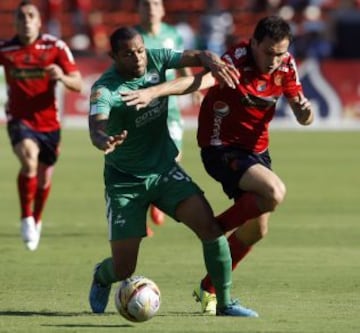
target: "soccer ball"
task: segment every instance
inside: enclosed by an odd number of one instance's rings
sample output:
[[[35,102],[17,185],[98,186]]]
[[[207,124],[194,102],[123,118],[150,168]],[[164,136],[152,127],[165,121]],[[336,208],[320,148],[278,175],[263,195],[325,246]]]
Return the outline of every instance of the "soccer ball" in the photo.
[[[121,282],[115,293],[115,304],[118,311],[125,319],[134,322],[143,322],[149,320],[156,314],[159,309],[161,300],[160,291],[157,285],[151,280],[143,276],[134,276]]]

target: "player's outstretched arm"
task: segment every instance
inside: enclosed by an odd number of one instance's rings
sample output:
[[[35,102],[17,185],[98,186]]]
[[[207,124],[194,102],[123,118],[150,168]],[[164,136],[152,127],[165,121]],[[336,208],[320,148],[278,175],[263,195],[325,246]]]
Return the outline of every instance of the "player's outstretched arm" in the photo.
[[[213,52],[206,50],[202,51],[196,50],[185,50],[182,55],[180,60],[179,67],[188,67],[201,66],[205,68],[211,72],[221,86],[228,86],[231,88],[235,88],[238,83],[239,85],[239,77],[240,75],[238,71],[233,65],[226,62],[221,59],[218,55]]]
[[[121,93],[123,101],[125,101],[128,106],[136,106],[137,110],[146,107],[153,100],[160,97],[172,95],[182,95],[190,93],[195,91],[209,88],[217,83],[215,79],[210,72],[207,73],[203,72],[195,75],[182,77],[153,86],[145,89],[141,89],[134,91],[127,91]]]
[[[294,98],[288,101],[296,118],[299,124],[304,125],[309,125],[313,122],[314,118],[314,115],[310,101],[304,96],[302,92],[300,92],[297,97]]]
[[[48,74],[49,75],[51,80],[54,80],[62,82],[66,88],[73,91],[80,92],[82,89],[82,79],[81,74],[79,71],[75,71],[71,73],[67,74],[65,74],[61,67],[59,65],[55,64],[51,64],[45,68],[45,70]]]
[[[119,134],[111,136],[108,136],[105,131],[108,119],[108,117],[102,114],[98,114],[94,115],[89,115],[89,127],[90,137],[93,144],[96,147],[100,150],[104,151],[105,155],[115,150],[115,148],[123,143],[127,136],[127,131],[125,130]]]

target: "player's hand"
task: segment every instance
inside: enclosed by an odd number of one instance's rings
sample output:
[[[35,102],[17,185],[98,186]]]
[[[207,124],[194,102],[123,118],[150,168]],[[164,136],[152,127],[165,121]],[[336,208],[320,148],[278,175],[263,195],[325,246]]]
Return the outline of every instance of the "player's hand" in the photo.
[[[227,63],[223,61],[219,62],[217,62],[212,64],[210,67],[212,74],[217,80],[219,83],[221,87],[226,86],[231,87],[229,88],[235,89],[239,82],[240,73],[239,72],[235,67],[235,66]]]
[[[60,66],[59,66],[55,64],[52,64],[46,67],[45,66],[45,70],[48,74],[51,80],[57,80],[62,81],[64,76],[64,73]]]
[[[119,134],[112,136],[106,136],[104,141],[103,142],[102,147],[101,147],[105,154],[107,154],[113,152],[117,146],[121,145],[125,140],[128,134],[129,133],[125,130]]]
[[[300,124],[306,125],[310,124],[313,120],[313,116],[312,107],[310,101],[304,96],[302,92],[299,92],[294,104],[294,110],[297,120]]]
[[[139,110],[149,105],[150,103],[154,98],[153,91],[150,87],[146,89],[141,89],[134,91],[125,91],[120,93],[123,101],[125,101],[127,106],[135,106],[136,110]]]

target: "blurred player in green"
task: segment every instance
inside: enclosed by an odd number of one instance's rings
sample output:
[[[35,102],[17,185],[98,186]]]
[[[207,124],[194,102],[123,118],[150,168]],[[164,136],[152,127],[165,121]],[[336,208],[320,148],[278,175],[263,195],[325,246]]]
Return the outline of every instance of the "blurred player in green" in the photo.
[[[184,50],[183,40],[176,28],[162,21],[165,15],[165,10],[163,0],[138,0],[138,11],[140,20],[140,24],[134,27],[143,37],[146,48],[156,49],[157,48],[165,48],[179,50]],[[168,101],[168,117],[167,122],[170,134],[179,151],[176,161],[180,161],[182,152],[183,126],[184,126],[178,99],[176,96],[169,96]],[[177,70],[169,69],[166,73],[166,79],[171,80],[179,76],[188,76],[193,74],[190,68],[181,68]],[[155,206],[150,206],[150,215],[153,222],[158,225],[164,224],[164,213]],[[194,104],[200,105],[203,95],[197,91],[192,94],[192,100]],[[147,231],[149,236],[154,233],[149,226]]]
[[[231,300],[231,258],[227,241],[215,219],[213,212],[201,189],[197,186],[175,160],[178,153],[176,146],[170,137],[167,125],[168,100],[166,97],[155,99],[147,107],[140,109],[128,105],[123,101],[121,92],[146,88],[166,81],[165,73],[167,69],[174,68],[202,66],[208,68],[219,82],[235,87],[237,80],[237,73],[232,66],[226,64],[216,55],[208,51],[187,50],[182,52],[171,49],[146,49],[141,35],[133,28],[124,27],[116,30],[110,37],[111,50],[110,55],[115,63],[93,84],[90,100],[89,128],[91,140],[94,146],[105,153],[104,175],[105,191],[109,238],[112,256],[104,260],[95,267],[89,298],[91,308],[94,313],[103,313],[107,305],[112,284],[129,277],[135,272],[141,240],[146,236],[146,215],[150,204],[154,204],[175,220],[181,222],[191,229],[201,241],[206,268],[216,288],[217,306],[217,316],[236,316],[257,317],[257,313],[240,305],[237,301]]]

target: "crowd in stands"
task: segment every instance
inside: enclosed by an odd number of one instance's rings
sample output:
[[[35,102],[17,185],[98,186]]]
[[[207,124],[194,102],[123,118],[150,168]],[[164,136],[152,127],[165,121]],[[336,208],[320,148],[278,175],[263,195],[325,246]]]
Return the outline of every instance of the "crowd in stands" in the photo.
[[[177,26],[184,39],[185,46],[191,48],[206,48],[221,54],[228,45],[249,37],[255,23],[262,16],[273,14],[280,15],[290,22],[293,29],[294,39],[290,51],[298,58],[314,57],[319,59],[332,58],[360,58],[360,44],[353,41],[360,39],[360,0],[196,0],[183,0],[181,1],[166,1],[165,5],[167,12],[166,21]],[[47,23],[45,30],[64,39],[72,48],[76,52],[94,52],[99,55],[107,53],[108,47],[108,35],[119,25],[134,25],[138,23],[136,1],[122,0],[38,0],[34,1],[44,9],[43,14],[44,18]],[[17,2],[10,0],[1,0],[0,6],[0,39],[10,38],[9,30],[1,26],[2,19],[5,13],[16,7]]]

